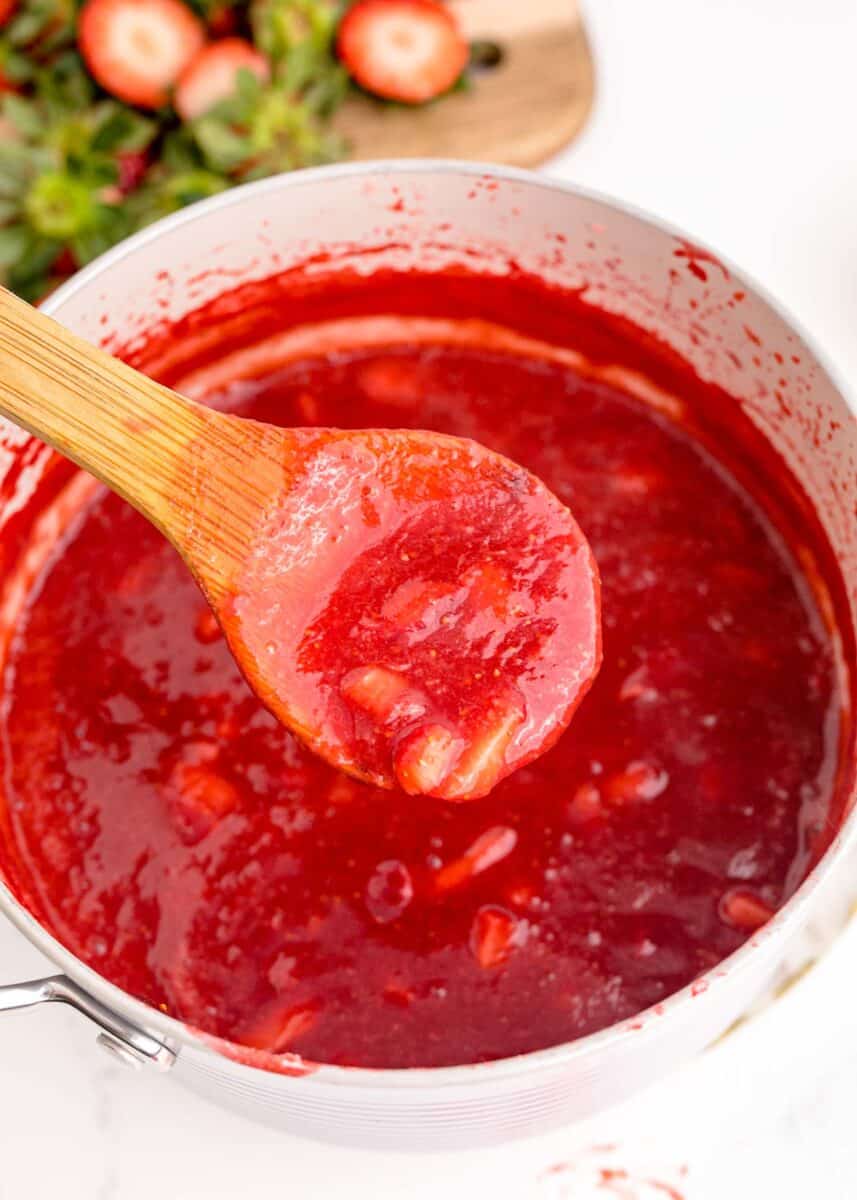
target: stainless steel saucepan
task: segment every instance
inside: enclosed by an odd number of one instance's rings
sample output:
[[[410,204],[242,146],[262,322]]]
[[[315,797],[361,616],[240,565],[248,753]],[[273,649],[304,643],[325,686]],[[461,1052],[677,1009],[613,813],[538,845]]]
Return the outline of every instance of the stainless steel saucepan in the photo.
[[[182,315],[230,286],[275,272],[324,251],[335,263],[362,249],[376,247],[374,266],[441,265],[462,260],[498,272],[507,258],[563,284],[588,287],[591,297],[657,334],[738,400],[799,480],[826,530],[848,590],[851,626],[857,625],[857,422],[833,377],[798,329],[758,288],[667,227],[618,204],[524,172],[441,161],[412,161],[338,166],[291,174],[231,191],[164,220],[109,252],[53,295],[43,308],[75,331],[96,341],[108,334],[126,344],[154,322]],[[713,1041],[764,992],[789,960],[809,923],[834,919],[847,905],[857,852],[857,817],[852,808],[835,843],[774,921],[719,967],[654,1010],[593,1036],[538,1052],[486,1064],[437,1069],[371,1070],[322,1066],[301,1077],[289,1077],[237,1062],[177,1022],[104,981],[42,928],[9,887],[0,883],[0,907],[21,932],[55,964],[58,973],[45,980],[0,987],[0,1009],[13,1010],[57,1001],[73,1006],[98,1027],[98,1040],[126,1063],[164,1071],[211,1099],[294,1133],[349,1144],[421,1149],[486,1144],[571,1121],[627,1096]],[[0,444],[0,522],[45,470],[47,455],[34,455],[32,439],[5,429]],[[0,577],[0,614],[7,611],[6,582]],[[705,293],[704,316],[689,302]]]

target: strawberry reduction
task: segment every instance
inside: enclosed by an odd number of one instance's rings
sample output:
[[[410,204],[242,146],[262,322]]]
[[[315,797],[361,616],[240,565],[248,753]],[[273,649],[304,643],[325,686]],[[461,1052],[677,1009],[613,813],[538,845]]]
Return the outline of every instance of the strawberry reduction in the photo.
[[[484,796],[502,778],[536,756],[556,740],[591,683],[600,663],[599,583],[592,553],[570,512],[529,471],[471,441],[426,432],[321,430],[295,435],[301,451],[289,457],[287,485],[253,533],[221,616],[232,648],[254,688],[273,712],[332,764],[370,782],[454,801]]]
[[[134,363],[216,405],[287,426],[424,428],[473,439],[522,464],[573,510],[598,562],[602,579],[603,666],[564,736],[474,804],[411,797],[338,774],[293,738],[251,694],[186,569],[160,536],[123,502],[59,464],[43,490],[41,550],[29,549],[29,581],[5,673],[3,869],[20,898],[71,951],[117,985],[179,1019],[254,1050],[370,1067],[435,1066],[482,1061],[541,1048],[592,1032],[657,1003],[738,948],[792,893],[829,841],[840,815],[839,749],[847,735],[832,619],[840,602],[836,573],[815,522],[734,402],[641,333],[521,274],[485,281],[474,275],[291,274],[222,298],[139,348]],[[368,602],[374,563],[354,582],[353,670],[343,678],[342,704],[374,716],[411,700],[394,653],[364,653],[374,620],[402,620],[430,646],[450,612],[477,623],[457,591],[464,582],[498,610],[515,600],[513,565],[477,555],[458,572],[402,573]],[[503,545],[503,530],[479,526],[484,549]],[[290,327],[303,324],[302,352],[288,352]],[[815,601],[823,578],[832,604]],[[307,326],[321,330],[313,352]]]

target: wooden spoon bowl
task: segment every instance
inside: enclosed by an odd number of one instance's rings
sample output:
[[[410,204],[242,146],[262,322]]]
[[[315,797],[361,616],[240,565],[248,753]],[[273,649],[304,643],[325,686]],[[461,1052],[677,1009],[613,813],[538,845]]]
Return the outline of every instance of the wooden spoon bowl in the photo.
[[[243,673],[269,710],[332,764],[373,783],[457,801],[483,795],[503,776],[537,755],[559,736],[594,677],[600,662],[599,585],[592,553],[569,511],[530,472],[470,441],[422,431],[285,429],[213,411],[182,397],[73,335],[0,289],[0,412],[43,439],[127,499],[160,529],[182,555],[212,607]]]

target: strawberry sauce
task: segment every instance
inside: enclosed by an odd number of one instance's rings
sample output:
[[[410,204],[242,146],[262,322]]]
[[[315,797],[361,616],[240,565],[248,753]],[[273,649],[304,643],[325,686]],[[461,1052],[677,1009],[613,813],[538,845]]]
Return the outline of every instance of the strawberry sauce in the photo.
[[[484,796],[503,778],[554,744],[589,687],[600,663],[600,589],[592,553],[570,512],[529,471],[473,442],[425,432],[370,430],[359,433],[321,429],[290,436],[299,448],[289,454],[286,487],[263,511],[221,616],[228,640],[250,683],[269,708],[327,761],[364,781],[463,802]]]
[[[257,1050],[370,1067],[440,1066],[502,1057],[574,1039],[654,1005],[732,952],[790,896],[829,841],[840,815],[838,764],[846,731],[829,610],[796,563],[813,561],[838,606],[836,574],[814,520],[735,404],[664,349],[625,326],[523,276],[487,282],[462,275],[338,278],[335,287],[295,274],[227,296],[136,350],[134,363],[221,407],[287,426],[424,428],[474,439],[527,467],[572,509],[596,557],[602,580],[603,666],[568,729],[549,752],[510,775],[483,800],[458,804],[376,788],[336,772],[300,745],[252,696],[185,567],[156,531],[114,495],[86,487],[34,575],[7,658],[3,715],[6,801],[1,862],[15,890],[43,923],[78,956],[123,988],[185,1022]],[[366,346],[357,335],[321,352],[255,354],[253,369],[230,357],[296,324],[399,314],[398,334]],[[428,623],[442,619],[453,580],[409,588],[405,570],[378,603]],[[394,663],[375,663],[389,673],[351,678],[351,704],[398,702]],[[467,567],[493,603],[504,603],[504,583],[475,562]],[[365,665],[362,599],[352,615],[356,659]],[[563,353],[543,352],[522,338],[547,339]]]

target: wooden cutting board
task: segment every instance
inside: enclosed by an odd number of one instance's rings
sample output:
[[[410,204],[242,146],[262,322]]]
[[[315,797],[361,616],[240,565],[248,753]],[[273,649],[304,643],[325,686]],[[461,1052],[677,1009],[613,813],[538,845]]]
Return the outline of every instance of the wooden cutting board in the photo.
[[[420,108],[389,107],[366,97],[354,97],[339,111],[336,127],[350,141],[352,159],[436,156],[499,162],[519,166],[535,166],[565,146],[584,127],[595,95],[593,62],[577,0],[449,0],[469,41],[495,43],[501,56],[497,66],[474,71],[470,88]]]

